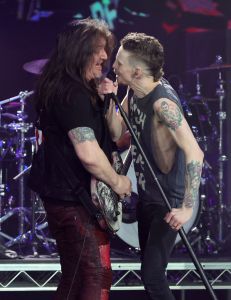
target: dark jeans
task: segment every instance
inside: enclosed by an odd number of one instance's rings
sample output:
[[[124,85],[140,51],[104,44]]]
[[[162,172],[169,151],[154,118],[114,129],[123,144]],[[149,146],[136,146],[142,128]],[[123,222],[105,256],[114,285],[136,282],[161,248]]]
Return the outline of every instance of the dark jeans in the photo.
[[[106,232],[101,230],[96,222],[81,205],[63,204],[52,203],[51,201],[45,201],[44,206],[47,213],[49,228],[57,243],[57,247],[60,257],[62,276],[57,290],[55,296],[55,300],[108,300],[110,287],[111,287],[112,275],[110,260],[110,251],[109,238]]]
[[[174,297],[169,288],[166,276],[166,269],[171,251],[174,245],[177,234],[163,219],[167,212],[167,208],[157,205],[142,206],[141,202],[138,203],[137,212],[139,239],[141,250],[141,274],[143,283],[149,299],[156,300],[173,300]]]

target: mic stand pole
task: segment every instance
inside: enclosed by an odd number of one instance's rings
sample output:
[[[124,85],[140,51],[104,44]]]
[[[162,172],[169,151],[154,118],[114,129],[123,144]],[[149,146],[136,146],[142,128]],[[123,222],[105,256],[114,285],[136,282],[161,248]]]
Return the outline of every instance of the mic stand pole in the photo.
[[[27,97],[33,94],[35,92],[33,91],[29,91],[31,92],[25,91],[21,91],[18,95],[7,99],[3,100],[0,101],[0,106],[4,104],[6,104],[16,100],[19,100],[23,98],[25,99]]]
[[[127,127],[133,138],[135,143],[147,166],[153,178],[159,189],[165,203],[170,212],[172,208],[157,178],[144,152],[133,130],[125,112],[124,111],[119,101],[118,97],[114,94],[113,93],[109,95],[111,96],[111,97],[115,102],[118,107],[122,117]],[[210,295],[213,300],[218,300],[211,285],[208,280],[201,265],[196,256],[187,238],[184,228],[180,228],[178,232],[186,247],[197,270],[206,288]]]
[[[222,79],[221,71],[219,71],[218,87],[216,91],[216,93],[219,99],[219,110],[217,114],[219,118],[219,139],[218,137],[219,146],[218,173],[218,227],[218,241],[222,244],[224,241],[224,223],[223,215],[224,217],[224,212],[226,208],[224,204],[223,194],[224,180],[224,164],[227,160],[227,156],[223,154],[223,123],[226,119],[226,113],[223,109],[223,102],[225,95],[224,87],[223,85],[224,81]]]

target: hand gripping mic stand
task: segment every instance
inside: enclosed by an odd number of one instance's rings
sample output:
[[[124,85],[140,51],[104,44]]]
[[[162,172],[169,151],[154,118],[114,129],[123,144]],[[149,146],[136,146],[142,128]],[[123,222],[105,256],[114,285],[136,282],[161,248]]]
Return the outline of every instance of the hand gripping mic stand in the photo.
[[[146,164],[149,170],[150,171],[154,181],[157,185],[159,189],[164,201],[170,212],[172,208],[156,176],[146,156],[130,124],[126,114],[121,105],[117,96],[113,93],[109,95],[111,96],[111,97],[115,102],[118,107],[122,117],[127,127],[133,138],[136,145]],[[211,285],[208,280],[201,265],[196,256],[194,251],[191,246],[187,238],[185,233],[184,228],[180,228],[178,232],[188,251],[195,266],[197,270],[200,275],[202,281],[203,281],[204,285],[211,296],[211,299],[216,300],[218,300]]]

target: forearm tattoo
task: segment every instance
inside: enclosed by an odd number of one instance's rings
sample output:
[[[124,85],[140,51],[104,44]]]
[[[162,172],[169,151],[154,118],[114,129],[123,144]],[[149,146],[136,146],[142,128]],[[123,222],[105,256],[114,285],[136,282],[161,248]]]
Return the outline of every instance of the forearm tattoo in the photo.
[[[162,101],[161,104],[160,110],[158,113],[158,114],[160,118],[166,126],[174,131],[179,127],[181,126],[182,122],[183,119],[182,114],[178,106],[176,105],[169,105],[166,101]]]
[[[186,191],[184,199],[184,205],[189,208],[194,206],[194,205],[197,200],[199,192],[200,180],[201,179],[202,165],[200,162],[196,161],[192,161],[186,165]]]
[[[70,139],[71,137],[72,142],[77,144],[80,143],[87,141],[92,141],[96,139],[95,136],[94,132],[91,128],[87,127],[78,127],[69,131]]]

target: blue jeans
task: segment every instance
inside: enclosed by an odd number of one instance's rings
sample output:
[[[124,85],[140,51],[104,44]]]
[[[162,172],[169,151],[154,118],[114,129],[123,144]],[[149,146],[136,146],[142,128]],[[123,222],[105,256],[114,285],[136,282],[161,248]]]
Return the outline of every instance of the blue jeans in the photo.
[[[55,296],[55,300],[108,300],[112,279],[112,275],[110,259],[110,251],[109,238],[107,233],[100,229],[96,221],[88,213],[82,205],[77,205],[63,201],[63,203],[53,202],[50,199],[44,202],[44,206],[47,213],[48,224],[52,235],[56,239],[58,252],[59,252],[62,275]]]
[[[143,283],[149,299],[154,300],[173,300],[175,299],[169,287],[166,275],[166,269],[171,251],[172,251],[177,234],[163,219],[167,212],[168,211],[166,207],[158,205],[149,205],[145,206],[139,201],[137,209],[138,231],[141,250],[141,274]]]

